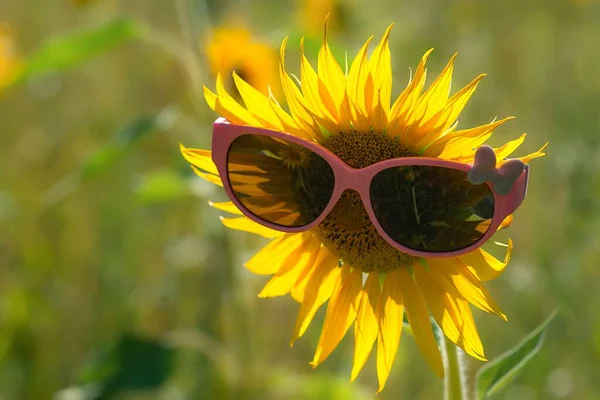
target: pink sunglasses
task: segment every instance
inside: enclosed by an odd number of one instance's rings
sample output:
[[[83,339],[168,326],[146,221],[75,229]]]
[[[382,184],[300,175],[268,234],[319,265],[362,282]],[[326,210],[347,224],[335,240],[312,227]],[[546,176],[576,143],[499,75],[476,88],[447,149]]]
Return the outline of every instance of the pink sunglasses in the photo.
[[[383,238],[395,248],[407,254],[422,257],[443,257],[454,256],[471,251],[485,243],[497,230],[505,218],[517,209],[525,197],[530,168],[518,159],[508,160],[496,169],[496,156],[489,146],[481,146],[476,153],[473,165],[425,157],[408,157],[385,160],[361,169],[352,168],[322,145],[286,133],[248,126],[235,125],[220,117],[213,125],[212,157],[223,183],[227,195],[246,217],[266,227],[285,232],[301,232],[316,227],[328,216],[344,192],[350,189],[358,192],[371,222]]]

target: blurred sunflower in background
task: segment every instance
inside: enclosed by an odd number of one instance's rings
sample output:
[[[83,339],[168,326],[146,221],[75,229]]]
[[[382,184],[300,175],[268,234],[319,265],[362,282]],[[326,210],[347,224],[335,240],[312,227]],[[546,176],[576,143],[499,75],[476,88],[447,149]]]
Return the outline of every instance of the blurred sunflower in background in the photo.
[[[20,63],[20,59],[15,48],[14,41],[14,35],[12,31],[9,27],[0,25],[0,93],[9,85],[11,84],[16,77]]]
[[[215,29],[205,43],[205,49],[209,66],[214,77],[218,75],[229,77],[234,72],[264,95],[268,95],[270,90],[274,95],[278,95],[280,91],[278,83],[277,56],[276,50],[265,43],[255,38],[248,29],[240,25],[235,27],[222,26]],[[231,80],[228,84],[228,88],[234,92],[238,90]]]
[[[307,232],[286,234],[262,226],[245,217],[231,202],[213,203],[216,208],[238,216],[221,219],[226,227],[260,235],[273,240],[245,264],[251,272],[273,276],[258,296],[271,297],[289,294],[301,304],[291,343],[304,334],[319,308],[328,301],[324,324],[311,365],[316,366],[323,362],[337,346],[350,328],[354,325],[355,348],[351,379],[355,379],[364,365],[376,341],[377,371],[380,391],[384,388],[398,349],[405,314],[417,344],[436,375],[444,377],[443,364],[430,321],[430,313],[448,339],[476,359],[485,360],[484,351],[469,304],[507,319],[481,282],[496,278],[509,262],[512,243],[508,242],[504,259],[500,261],[481,248],[457,257],[428,259],[409,256],[392,247],[377,233],[355,193],[347,192],[320,225]],[[468,129],[457,130],[457,119],[482,78],[482,74],[451,96],[450,92],[455,56],[450,60],[438,77],[425,89],[426,63],[431,51],[425,53],[407,85],[393,102],[391,60],[389,45],[390,25],[369,58],[367,50],[373,36],[363,45],[345,73],[331,53],[327,40],[327,26],[315,71],[305,56],[302,42],[300,85],[287,73],[284,60],[287,38],[283,41],[280,52],[279,74],[288,110],[284,110],[272,96],[266,96],[267,76],[254,77],[248,72],[264,61],[251,49],[230,50],[252,43],[247,31],[217,31],[210,52],[214,70],[220,72],[233,70],[233,81],[244,105],[240,104],[229,94],[222,74],[217,75],[216,94],[205,87],[205,98],[211,108],[234,124],[254,126],[281,131],[319,143],[337,155],[351,167],[360,168],[382,161],[384,157],[421,156],[472,164],[476,149],[489,139],[495,129],[511,118],[506,118]],[[222,185],[209,151],[182,147],[182,153],[198,175],[215,184]],[[493,150],[499,160],[508,158],[525,140],[525,134]],[[525,163],[544,154],[543,149],[520,158]],[[513,220],[510,216],[501,227],[507,226]]]

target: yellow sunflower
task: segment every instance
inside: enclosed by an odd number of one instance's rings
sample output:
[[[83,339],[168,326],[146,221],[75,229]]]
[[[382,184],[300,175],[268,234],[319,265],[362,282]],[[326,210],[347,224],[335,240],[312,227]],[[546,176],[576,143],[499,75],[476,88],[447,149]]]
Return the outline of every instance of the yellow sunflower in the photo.
[[[212,203],[217,209],[238,215],[221,219],[226,227],[260,235],[272,240],[244,265],[255,274],[273,275],[258,296],[271,297],[289,294],[301,304],[291,343],[304,334],[319,308],[328,302],[324,324],[311,365],[316,366],[328,357],[350,328],[354,326],[354,356],[351,381],[357,377],[377,341],[377,372],[380,392],[384,387],[398,349],[405,313],[417,344],[434,371],[441,378],[445,373],[430,321],[431,314],[449,340],[477,359],[485,360],[484,350],[472,316],[470,305],[507,319],[481,282],[497,278],[509,261],[512,243],[508,242],[504,259],[500,261],[481,248],[457,257],[425,259],[409,256],[393,248],[375,231],[361,203],[347,192],[319,226],[303,233],[283,233],[262,226],[243,216],[232,202]],[[469,129],[457,130],[457,118],[480,82],[483,74],[451,96],[450,89],[455,57],[451,59],[437,78],[425,89],[426,71],[425,64],[432,50],[425,53],[408,84],[392,103],[392,73],[388,41],[391,25],[369,58],[367,52],[372,36],[361,48],[346,73],[331,54],[326,35],[318,56],[318,71],[313,68],[302,52],[299,85],[286,71],[284,59],[287,38],[281,45],[279,71],[288,111],[284,110],[274,97],[265,96],[234,73],[233,79],[245,105],[241,105],[226,91],[222,76],[217,77],[216,94],[205,87],[205,97],[210,107],[233,123],[283,131],[318,143],[326,147],[352,167],[359,168],[393,157],[422,156],[472,163],[475,152],[507,118]],[[215,184],[222,185],[209,151],[182,147],[182,153],[198,175]],[[504,160],[525,141],[523,136],[494,149],[499,160]],[[544,154],[543,149],[520,158],[525,163]],[[503,223],[502,228],[512,221],[511,215]]]
[[[263,94],[268,95],[270,86],[275,95],[279,94],[278,75],[276,50],[253,37],[249,30],[242,26],[234,27],[224,27],[215,28],[205,44],[205,48],[210,68],[214,76],[218,75],[231,76],[231,72],[235,72],[247,82]],[[232,83],[230,87],[235,91],[235,87]]]
[[[0,26],[0,92],[11,83],[16,77],[18,70],[19,70],[20,60],[14,47],[13,35],[11,30],[6,27]]]

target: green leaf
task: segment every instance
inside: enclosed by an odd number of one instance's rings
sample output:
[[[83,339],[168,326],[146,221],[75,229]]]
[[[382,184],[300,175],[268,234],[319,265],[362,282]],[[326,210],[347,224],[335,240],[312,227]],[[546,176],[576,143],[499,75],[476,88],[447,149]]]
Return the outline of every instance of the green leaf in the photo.
[[[39,45],[30,56],[25,59],[22,71],[17,78],[17,83],[40,76],[46,73],[66,69],[81,63],[94,56],[139,36],[142,31],[140,25],[129,19],[119,19],[99,26],[51,37]]]
[[[93,384],[99,389],[95,397],[101,399],[109,399],[124,391],[153,389],[159,387],[169,376],[172,366],[174,354],[174,350],[163,343],[155,340],[132,335],[126,333],[112,346],[106,350],[96,354],[92,362],[82,372],[82,382],[88,385]]]
[[[500,391],[503,387],[515,378],[522,369],[539,351],[544,341],[547,331],[548,326],[558,312],[554,311],[547,319],[513,348],[506,352],[496,359],[491,361],[479,370],[476,377],[477,393],[477,398],[480,399],[488,398]]]

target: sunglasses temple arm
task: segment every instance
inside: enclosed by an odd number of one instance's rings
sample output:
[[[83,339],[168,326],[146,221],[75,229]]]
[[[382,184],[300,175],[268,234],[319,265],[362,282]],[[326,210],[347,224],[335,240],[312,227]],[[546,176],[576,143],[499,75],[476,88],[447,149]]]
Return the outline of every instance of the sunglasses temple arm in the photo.
[[[522,174],[515,184],[514,192],[511,196],[511,200],[508,205],[509,214],[512,214],[521,205],[527,194],[527,190],[529,178],[529,174],[530,166],[525,163],[525,168]]]

